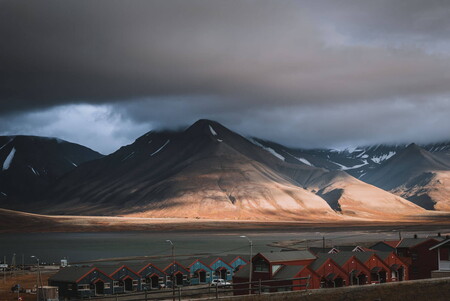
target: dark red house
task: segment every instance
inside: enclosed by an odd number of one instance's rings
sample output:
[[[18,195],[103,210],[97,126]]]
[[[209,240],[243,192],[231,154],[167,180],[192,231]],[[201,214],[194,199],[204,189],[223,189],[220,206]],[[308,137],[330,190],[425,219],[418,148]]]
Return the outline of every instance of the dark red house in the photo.
[[[349,281],[349,277],[347,273],[332,259],[326,256],[319,256],[323,254],[318,254],[319,257],[313,262],[309,266],[309,268],[319,275],[320,279],[320,288],[340,287],[348,285]]]
[[[401,257],[410,258],[411,261],[408,275],[408,279],[412,280],[415,279],[423,279],[431,277],[431,271],[438,269],[438,257],[437,250],[430,250],[431,247],[439,243],[439,241],[433,238],[419,238],[416,236],[413,238],[404,238],[400,240],[379,242],[370,248],[381,251],[394,251]]]
[[[332,253],[324,254],[318,254],[319,257],[324,257],[331,258],[335,262],[345,271],[348,276],[349,281],[346,285],[360,285],[369,284],[371,280],[370,277],[371,272],[367,266],[356,257],[355,252],[346,252],[340,251],[339,253],[331,254]]]

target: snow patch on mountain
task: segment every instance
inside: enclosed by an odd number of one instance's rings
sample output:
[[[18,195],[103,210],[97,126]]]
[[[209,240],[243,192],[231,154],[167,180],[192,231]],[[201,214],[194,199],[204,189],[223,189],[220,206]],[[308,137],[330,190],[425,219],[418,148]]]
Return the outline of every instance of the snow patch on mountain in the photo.
[[[3,166],[2,170],[5,170],[9,169],[11,163],[14,157],[16,150],[17,149],[13,148],[5,160],[3,164]]]
[[[168,140],[157,150],[150,155],[152,156],[160,152],[170,141],[170,139]]]
[[[285,157],[278,153],[273,149],[269,147],[267,147],[263,145],[255,140],[250,138],[249,141],[258,146],[262,148],[273,155],[279,159],[283,161],[285,161]]]
[[[313,166],[309,161],[304,158],[295,157],[296,159],[305,164],[311,166]]]
[[[32,166],[28,166],[31,170],[36,176],[39,176],[39,174]]]
[[[0,192],[3,196],[7,196],[7,194],[3,192]]]
[[[387,154],[382,154],[384,155],[376,157],[372,157],[371,160],[376,163],[379,164],[384,161],[387,160],[396,154],[396,152],[395,151],[391,151]]]
[[[363,160],[364,163],[362,164],[356,165],[349,167],[343,165],[336,162],[330,161],[331,162],[339,166],[341,171],[356,169],[364,166],[369,164],[367,160]]]
[[[211,125],[209,125],[209,127],[210,131],[213,136],[217,136],[217,132],[213,129]]]

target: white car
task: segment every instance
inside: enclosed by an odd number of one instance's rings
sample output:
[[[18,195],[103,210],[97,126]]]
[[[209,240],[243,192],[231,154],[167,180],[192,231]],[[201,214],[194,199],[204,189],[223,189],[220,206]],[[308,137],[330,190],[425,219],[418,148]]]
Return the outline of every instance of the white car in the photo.
[[[212,279],[211,286],[216,286],[220,287],[227,286],[231,285],[231,283],[227,282],[223,279],[214,279],[213,281]]]

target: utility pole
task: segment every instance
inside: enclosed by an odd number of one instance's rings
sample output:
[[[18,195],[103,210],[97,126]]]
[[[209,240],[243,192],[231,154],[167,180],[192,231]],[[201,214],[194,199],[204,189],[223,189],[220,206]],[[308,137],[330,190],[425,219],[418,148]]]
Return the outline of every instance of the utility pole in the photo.
[[[172,285],[173,301],[175,301],[175,262],[174,249],[174,245],[172,241],[171,240],[167,240],[165,241],[171,244],[172,256],[173,267],[172,268]]]
[[[248,240],[250,247],[250,258],[249,265],[250,263],[249,280],[249,295],[253,294],[252,293],[252,277],[253,269],[252,264],[253,250],[253,244],[252,242],[247,236],[243,235],[242,234],[241,238],[246,238]]]
[[[31,258],[35,258],[37,262],[37,268],[38,272],[37,275],[36,292],[36,300],[39,301],[39,284],[40,284],[42,288],[42,280],[40,270],[40,259],[33,255]],[[42,291],[44,295],[44,291],[42,289]],[[42,297],[45,299],[45,296]]]
[[[325,238],[323,235],[322,240],[322,247],[323,251],[322,249],[323,253],[325,250]]]

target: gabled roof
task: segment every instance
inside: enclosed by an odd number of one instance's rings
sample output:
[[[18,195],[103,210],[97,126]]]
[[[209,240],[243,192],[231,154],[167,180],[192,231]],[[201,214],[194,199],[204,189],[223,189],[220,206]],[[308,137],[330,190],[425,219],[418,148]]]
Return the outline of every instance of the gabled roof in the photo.
[[[273,263],[280,262],[284,262],[302,260],[310,260],[316,259],[316,256],[311,253],[312,252],[306,251],[288,251],[286,252],[274,252],[258,253],[261,255],[269,261]]]
[[[49,280],[56,281],[67,282],[71,282],[75,283],[79,278],[86,274],[90,271],[94,269],[94,267],[79,267],[71,266],[69,267],[65,267],[60,269],[55,275],[51,276]]]
[[[430,238],[403,238],[397,246],[397,248],[408,248],[413,247],[426,241],[431,240]]]
[[[221,258],[227,263],[231,265],[231,264],[239,258],[240,258],[246,262],[248,263],[249,262],[248,259],[245,258],[245,256],[239,255],[225,255],[227,256],[223,256],[219,257]],[[248,255],[247,256],[248,258]]]
[[[314,271],[317,271],[329,258],[325,256],[323,257],[319,257],[308,266]]]
[[[430,248],[429,249],[429,250],[433,250],[437,248],[439,248],[445,245],[446,245],[450,246],[450,239],[447,239],[437,244]]]
[[[66,282],[75,283],[79,281],[87,275],[95,270],[103,274],[107,277],[111,279],[111,277],[99,269],[94,267],[79,267],[71,266],[69,267],[61,268],[58,273],[57,273],[48,279],[54,281]]]
[[[350,252],[354,250],[357,246],[355,245],[344,245],[342,246],[335,246],[328,252],[333,252],[331,251],[335,250],[339,252],[344,251],[348,251]]]
[[[305,266],[300,266],[286,265],[282,267],[275,273],[273,279],[286,279],[295,278],[295,277],[304,267]]]
[[[250,270],[250,265],[248,264],[243,266],[236,272],[235,272],[233,277],[248,279]]]
[[[316,255],[319,257],[324,257],[333,259],[338,265],[342,267],[351,257],[356,256],[356,252],[342,251],[341,252],[335,253],[323,253]]]
[[[105,265],[103,266],[97,266],[101,271],[111,276],[115,274],[124,268],[130,271],[137,276],[140,277],[138,273],[129,267],[125,265],[119,265],[121,266],[113,265]]]
[[[401,240],[397,240],[393,241],[384,241],[382,242],[394,248],[396,248],[400,241]]]

